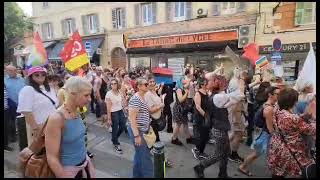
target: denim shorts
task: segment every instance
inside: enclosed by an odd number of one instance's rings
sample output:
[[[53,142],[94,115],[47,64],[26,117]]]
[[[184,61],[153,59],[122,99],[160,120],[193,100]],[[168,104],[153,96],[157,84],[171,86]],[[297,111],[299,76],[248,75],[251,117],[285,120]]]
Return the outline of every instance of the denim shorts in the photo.
[[[265,131],[262,131],[258,137],[257,137],[253,143],[253,146],[259,156],[264,154],[265,155],[266,155],[268,147],[269,142],[271,135]]]

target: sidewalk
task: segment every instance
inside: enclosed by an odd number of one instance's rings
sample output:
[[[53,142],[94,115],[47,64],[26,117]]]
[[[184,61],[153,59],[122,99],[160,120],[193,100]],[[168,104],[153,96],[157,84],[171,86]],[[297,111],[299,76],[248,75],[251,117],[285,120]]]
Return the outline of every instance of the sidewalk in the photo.
[[[90,152],[94,153],[93,163],[96,169],[96,174],[97,178],[128,178],[132,177],[132,164],[134,152],[134,148],[129,139],[127,134],[123,133],[119,139],[124,154],[118,154],[113,150],[113,146],[111,140],[111,135],[106,128],[102,127],[100,121],[96,121],[95,114],[89,114],[88,119],[88,148]],[[194,178],[193,166],[194,166],[199,162],[192,156],[191,149],[194,145],[186,143],[184,136],[179,136],[179,139],[183,142],[183,146],[174,145],[170,143],[172,135],[172,133],[167,133],[164,131],[159,132],[161,141],[163,141],[165,145],[165,156],[173,162],[173,168],[166,168],[166,177],[171,178],[180,178],[187,177]],[[4,172],[4,178],[15,177],[20,177],[18,171],[18,143],[14,143],[15,151],[10,153],[4,152],[5,165]],[[259,157],[250,168],[250,171],[256,175],[252,177],[271,177],[271,174],[266,166],[266,161],[264,157]],[[230,162],[228,164],[228,172],[230,177],[249,178],[237,171],[238,164]],[[217,178],[219,167],[219,163],[218,163],[207,168],[205,172],[205,177],[212,178]],[[239,154],[243,157],[253,151],[248,147],[242,144],[239,150]],[[206,147],[205,152],[209,155],[214,149],[214,145],[208,144]],[[191,133],[193,128],[189,126]]]

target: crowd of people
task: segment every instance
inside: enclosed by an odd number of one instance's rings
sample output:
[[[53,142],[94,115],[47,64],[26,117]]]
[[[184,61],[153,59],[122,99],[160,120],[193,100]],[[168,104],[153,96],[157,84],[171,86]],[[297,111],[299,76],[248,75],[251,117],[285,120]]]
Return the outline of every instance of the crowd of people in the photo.
[[[194,146],[191,150],[194,157],[199,163],[194,166],[194,170],[197,177],[204,177],[204,170],[216,162],[220,162],[218,178],[228,178],[228,161],[239,163],[238,171],[248,176],[254,175],[248,169],[260,155],[266,155],[268,167],[272,173],[272,177],[301,176],[302,168],[315,162],[316,102],[316,96],[311,83],[306,82],[299,90],[286,86],[282,78],[278,77],[272,78],[267,70],[256,69],[255,74],[249,74],[248,70],[235,67],[233,71],[233,76],[229,79],[224,73],[224,67],[222,63],[215,71],[210,72],[189,66],[185,67],[184,74],[175,84],[156,83],[156,78],[148,68],[136,68],[128,72],[123,68],[110,69],[87,64],[75,72],[69,73],[61,68],[57,71],[40,67],[33,67],[27,70],[20,70],[9,64],[5,69],[4,103],[5,117],[4,150],[9,151],[13,150],[8,143],[17,141],[15,121],[20,114],[24,115],[27,124],[28,144],[37,136],[41,127],[46,123],[45,142],[48,163],[56,177],[95,177],[94,169],[90,160],[94,155],[86,150],[87,131],[85,118],[89,112],[94,113],[96,117],[112,134],[111,140],[115,152],[121,154],[127,150],[121,148],[119,138],[123,132],[127,133],[135,149],[135,153],[133,157],[133,177],[153,177],[152,146],[144,136],[154,131],[156,141],[161,141],[159,120],[164,120],[166,125],[166,131],[172,134],[171,143],[180,147],[184,143],[179,136],[183,133],[186,138],[185,142]],[[252,147],[254,151],[241,158],[237,151],[246,136],[245,144]],[[205,154],[206,143],[213,143],[216,151]],[[188,128],[189,123],[193,124],[193,133]],[[166,165],[171,166],[170,160],[166,160]],[[169,107],[173,102],[173,108]]]

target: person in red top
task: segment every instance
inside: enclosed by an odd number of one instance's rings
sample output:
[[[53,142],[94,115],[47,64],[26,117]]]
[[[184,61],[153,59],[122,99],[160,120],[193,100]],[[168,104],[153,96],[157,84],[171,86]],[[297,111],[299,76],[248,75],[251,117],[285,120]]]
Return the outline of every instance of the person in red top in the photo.
[[[267,158],[268,166],[272,173],[273,178],[288,176],[292,176],[297,177],[301,176],[301,170],[300,166],[303,167],[315,162],[308,154],[307,147],[303,138],[304,135],[309,135],[313,136],[315,141],[316,129],[316,122],[311,118],[307,118],[294,114],[292,110],[294,105],[298,100],[298,92],[291,88],[287,88],[279,92],[278,101],[279,109],[275,110],[275,118],[273,119],[274,129],[275,132],[272,136],[270,140],[268,154]],[[311,107],[308,107],[303,115],[312,115]]]

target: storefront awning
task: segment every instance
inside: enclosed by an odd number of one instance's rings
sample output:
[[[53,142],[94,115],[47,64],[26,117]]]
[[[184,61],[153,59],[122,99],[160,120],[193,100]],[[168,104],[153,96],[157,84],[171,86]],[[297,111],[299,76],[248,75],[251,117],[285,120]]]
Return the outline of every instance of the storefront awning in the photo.
[[[47,48],[55,44],[57,42],[55,41],[50,41],[48,42],[43,42],[45,48]]]
[[[196,19],[185,21],[165,23],[157,24],[149,26],[130,29],[124,33],[128,39],[137,39],[157,37],[174,35],[178,35],[196,33],[206,32],[213,31],[218,31],[226,29],[229,29],[233,27],[237,27],[241,25],[256,24],[256,20],[257,16],[256,14],[240,14],[236,15],[224,16],[219,16],[203,18]]]
[[[104,39],[103,37],[96,38],[96,37],[94,38],[86,39],[82,39],[83,44],[85,47],[86,42],[90,42],[91,46],[91,49],[89,53],[89,56],[92,57],[94,52],[100,47]],[[56,60],[61,59],[59,54],[60,54],[64,46],[65,42],[60,42],[56,44],[53,49],[49,50],[47,50],[48,55],[48,59],[51,60]]]

